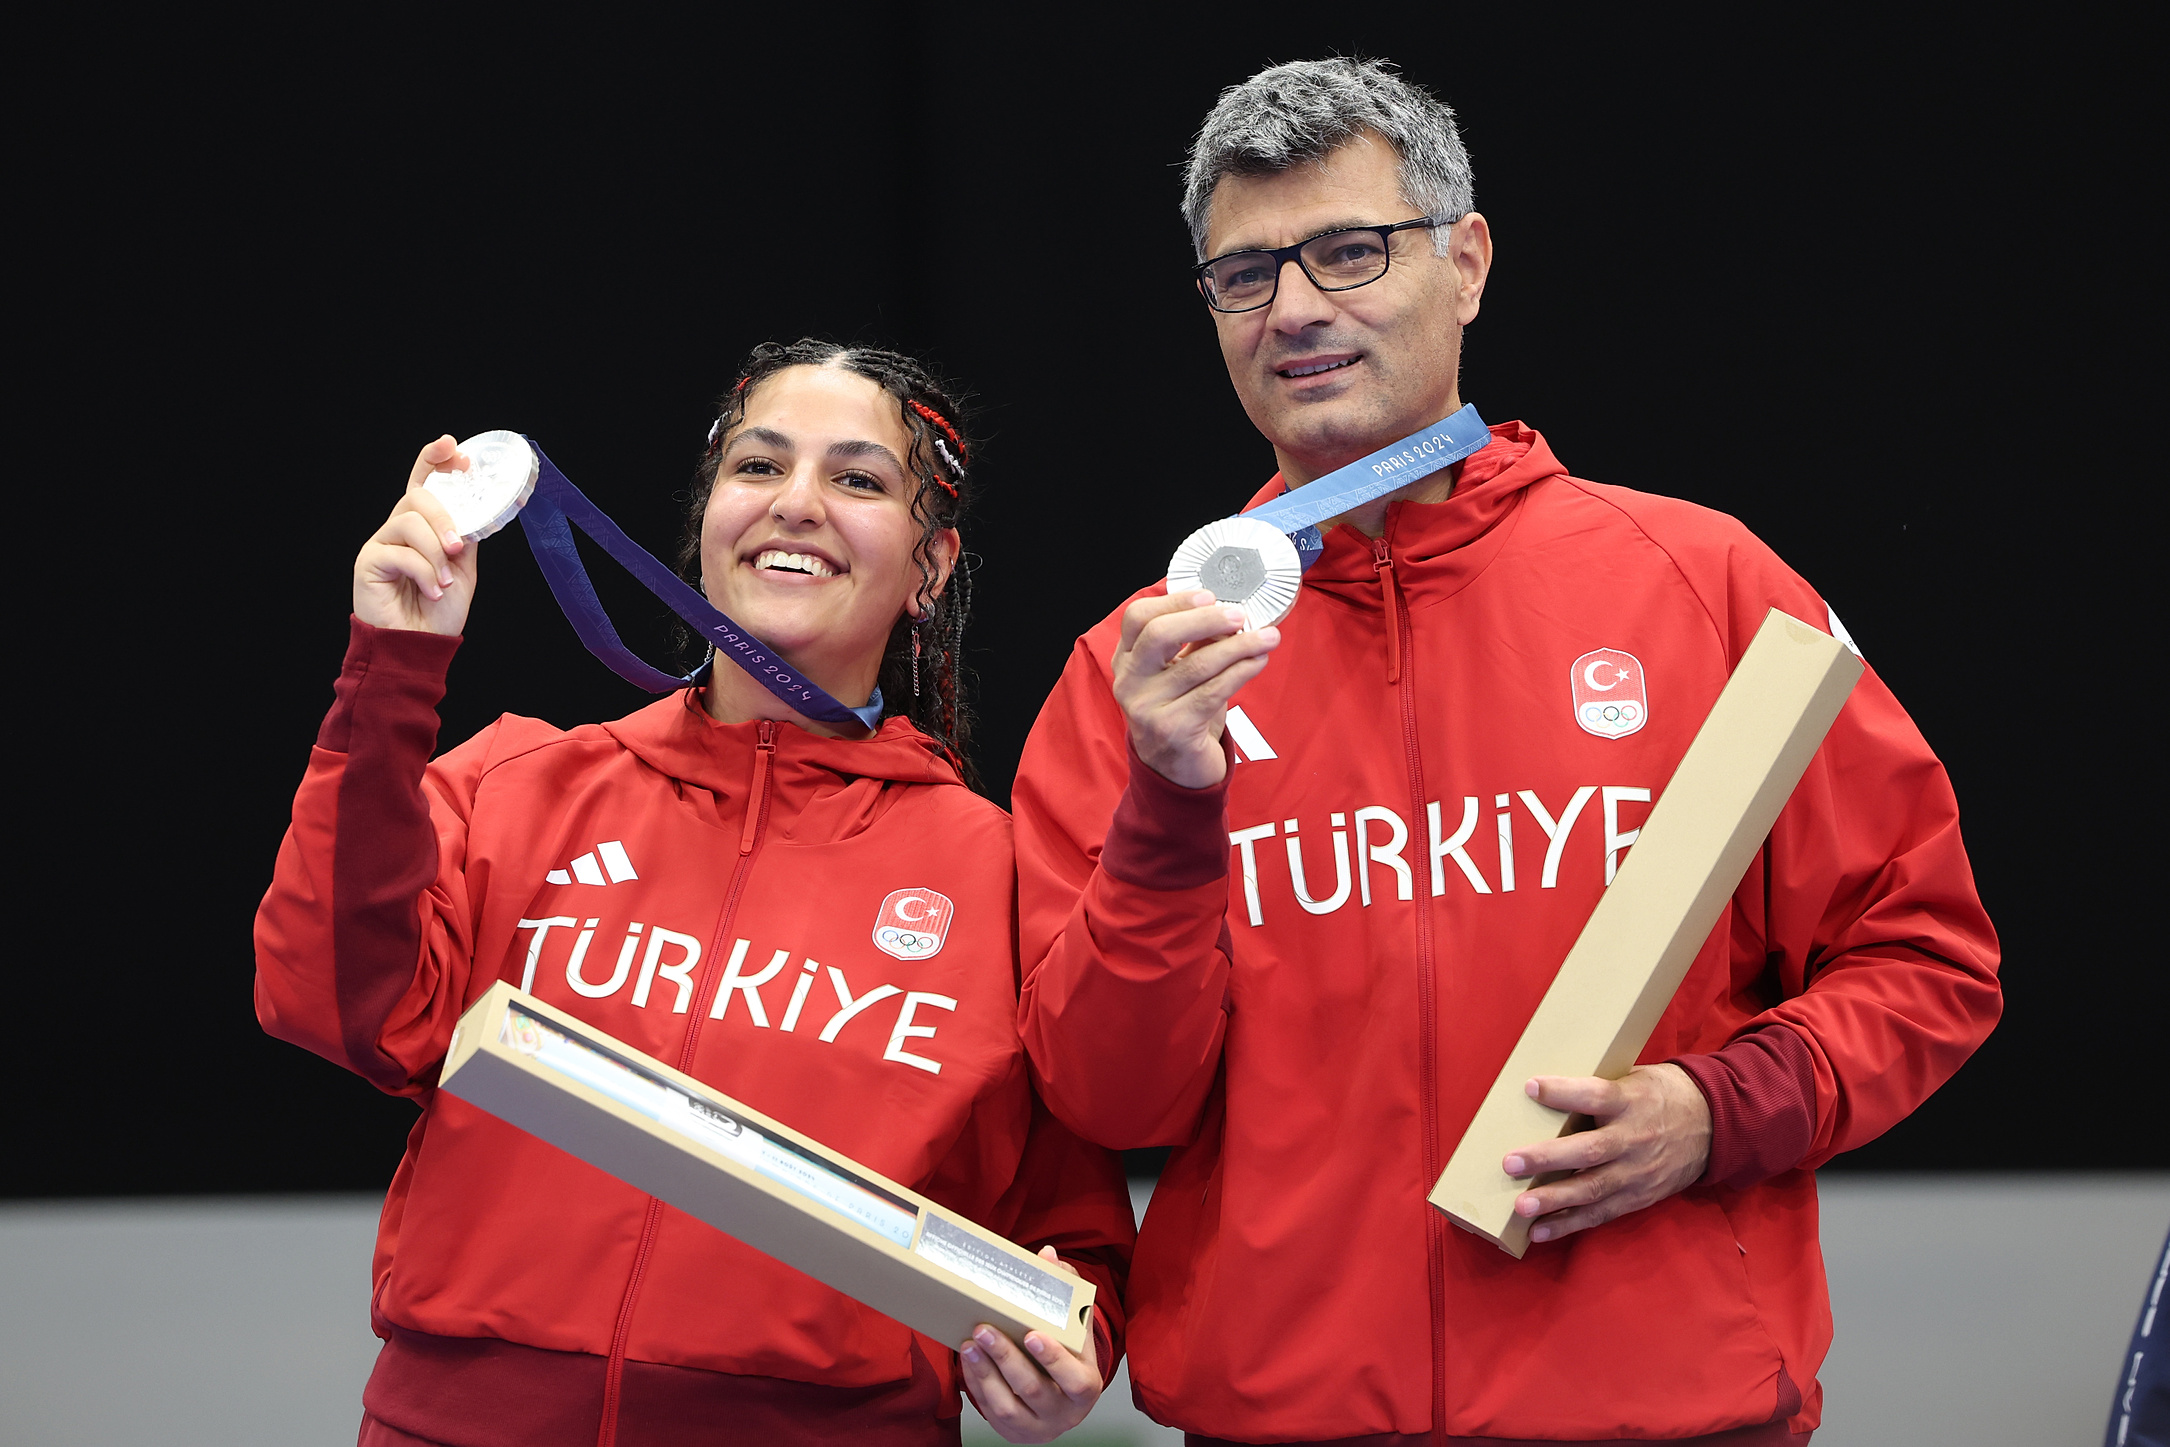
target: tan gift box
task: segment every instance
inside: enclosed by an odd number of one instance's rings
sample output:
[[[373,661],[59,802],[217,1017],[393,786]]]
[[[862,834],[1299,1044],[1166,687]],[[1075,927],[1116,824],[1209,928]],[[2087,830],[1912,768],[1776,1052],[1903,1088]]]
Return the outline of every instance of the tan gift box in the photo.
[[[1617,1079],[1628,1073],[1864,669],[1846,644],[1773,608],[1758,631],[1639,832],[1638,839],[1589,919],[1427,1199],[1460,1225],[1520,1258],[1527,1248],[1530,1221],[1513,1213],[1513,1201],[1532,1186],[1564,1173],[1519,1181],[1506,1175],[1501,1164],[1508,1152],[1565,1134],[1572,1117],[1538,1104],[1524,1093],[1527,1080],[1540,1075]]]
[[[1094,1285],[500,980],[459,1019],[442,1073],[441,1088],[940,1342],[955,1346],[983,1322],[1020,1341],[1037,1329],[1082,1356],[1088,1349]]]

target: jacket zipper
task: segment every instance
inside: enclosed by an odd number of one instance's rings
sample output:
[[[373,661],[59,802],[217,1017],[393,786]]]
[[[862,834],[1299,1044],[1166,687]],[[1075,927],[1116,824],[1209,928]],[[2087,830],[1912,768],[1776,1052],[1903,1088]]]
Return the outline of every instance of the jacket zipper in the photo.
[[[1394,518],[1389,514],[1387,534],[1373,540],[1375,567],[1381,581],[1388,645],[1388,683],[1397,689],[1407,770],[1411,787],[1411,823],[1425,818],[1423,773],[1412,678],[1403,678],[1402,659],[1414,660],[1412,631],[1391,558],[1389,539]],[[1430,910],[1421,900],[1416,911],[1420,1110],[1423,1139],[1423,1185],[1426,1193],[1441,1171],[1437,1115],[1437,996]],[[1426,1221],[1432,1386],[1432,1439],[1446,1442],[1445,1323],[1444,1259],[1445,1221],[1426,1200],[1420,1204]]]
[[[758,724],[758,735],[737,858],[718,926],[706,958],[711,962],[692,1003],[691,1016],[676,1068],[690,1072],[699,1037],[722,974],[712,963],[722,957],[722,943],[735,923],[735,911],[765,834],[770,802],[770,784],[777,725],[765,719]],[[635,1260],[623,1294],[608,1359],[597,1447],[615,1447],[619,1401],[631,1321],[659,1226],[663,1202],[650,1196]]]
[[[1375,559],[1375,570],[1380,576],[1385,609],[1387,650],[1387,682],[1392,685],[1400,682],[1401,659],[1402,609],[1397,580],[1384,536],[1373,540]]]

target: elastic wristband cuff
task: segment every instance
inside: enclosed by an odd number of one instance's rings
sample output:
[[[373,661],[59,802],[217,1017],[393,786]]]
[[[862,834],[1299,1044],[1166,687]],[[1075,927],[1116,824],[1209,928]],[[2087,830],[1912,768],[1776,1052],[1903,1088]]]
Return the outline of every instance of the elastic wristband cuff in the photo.
[[[1101,868],[1115,879],[1140,888],[1169,891],[1193,888],[1227,878],[1229,870],[1226,819],[1226,801],[1232,766],[1217,785],[1192,790],[1168,780],[1147,766],[1126,743],[1130,780],[1110,822],[1100,857]]]

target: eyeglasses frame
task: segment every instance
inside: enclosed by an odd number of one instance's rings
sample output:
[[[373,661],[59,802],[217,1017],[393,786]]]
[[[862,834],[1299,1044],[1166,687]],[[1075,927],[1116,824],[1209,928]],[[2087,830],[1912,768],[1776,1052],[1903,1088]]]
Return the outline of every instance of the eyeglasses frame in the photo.
[[[1270,306],[1277,300],[1280,277],[1289,261],[1294,260],[1307,279],[1321,292],[1343,292],[1360,288],[1382,279],[1391,267],[1391,236],[1405,230],[1453,225],[1458,218],[1424,216],[1397,223],[1333,227],[1279,248],[1240,248],[1196,264],[1193,270],[1194,284],[1211,309],[1225,315],[1238,315]],[[1381,236],[1388,261],[1378,275],[1344,286],[1333,287],[1322,285],[1302,259],[1302,249],[1322,237],[1352,232],[1371,232]],[[1274,289],[1264,301],[1251,306],[1228,308],[1216,304],[1206,282],[1206,270],[1231,256],[1261,253],[1274,259]]]

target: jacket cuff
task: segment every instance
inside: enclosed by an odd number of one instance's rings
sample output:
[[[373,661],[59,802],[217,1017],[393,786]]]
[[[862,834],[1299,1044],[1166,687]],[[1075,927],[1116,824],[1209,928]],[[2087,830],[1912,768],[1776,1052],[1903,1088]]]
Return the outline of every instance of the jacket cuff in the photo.
[[[462,638],[425,632],[375,627],[350,614],[350,638],[331,709],[320,728],[316,746],[331,752],[347,754],[359,698],[366,685],[375,708],[415,708],[431,714],[434,734],[434,711],[444,695],[446,674]]]
[[[1126,740],[1130,779],[1110,823],[1099,858],[1102,870],[1126,884],[1157,891],[1173,891],[1198,887],[1227,877],[1229,868],[1225,809],[1232,764],[1218,784],[1200,789],[1188,789],[1161,776],[1138,757]]]
[[[1690,1075],[1710,1107],[1712,1133],[1708,1163],[1699,1183],[1743,1189],[1798,1166],[1815,1139],[1814,1059],[1805,1040],[1791,1028],[1774,1024],[1741,1036],[1715,1053],[1679,1056],[1670,1061]]]

